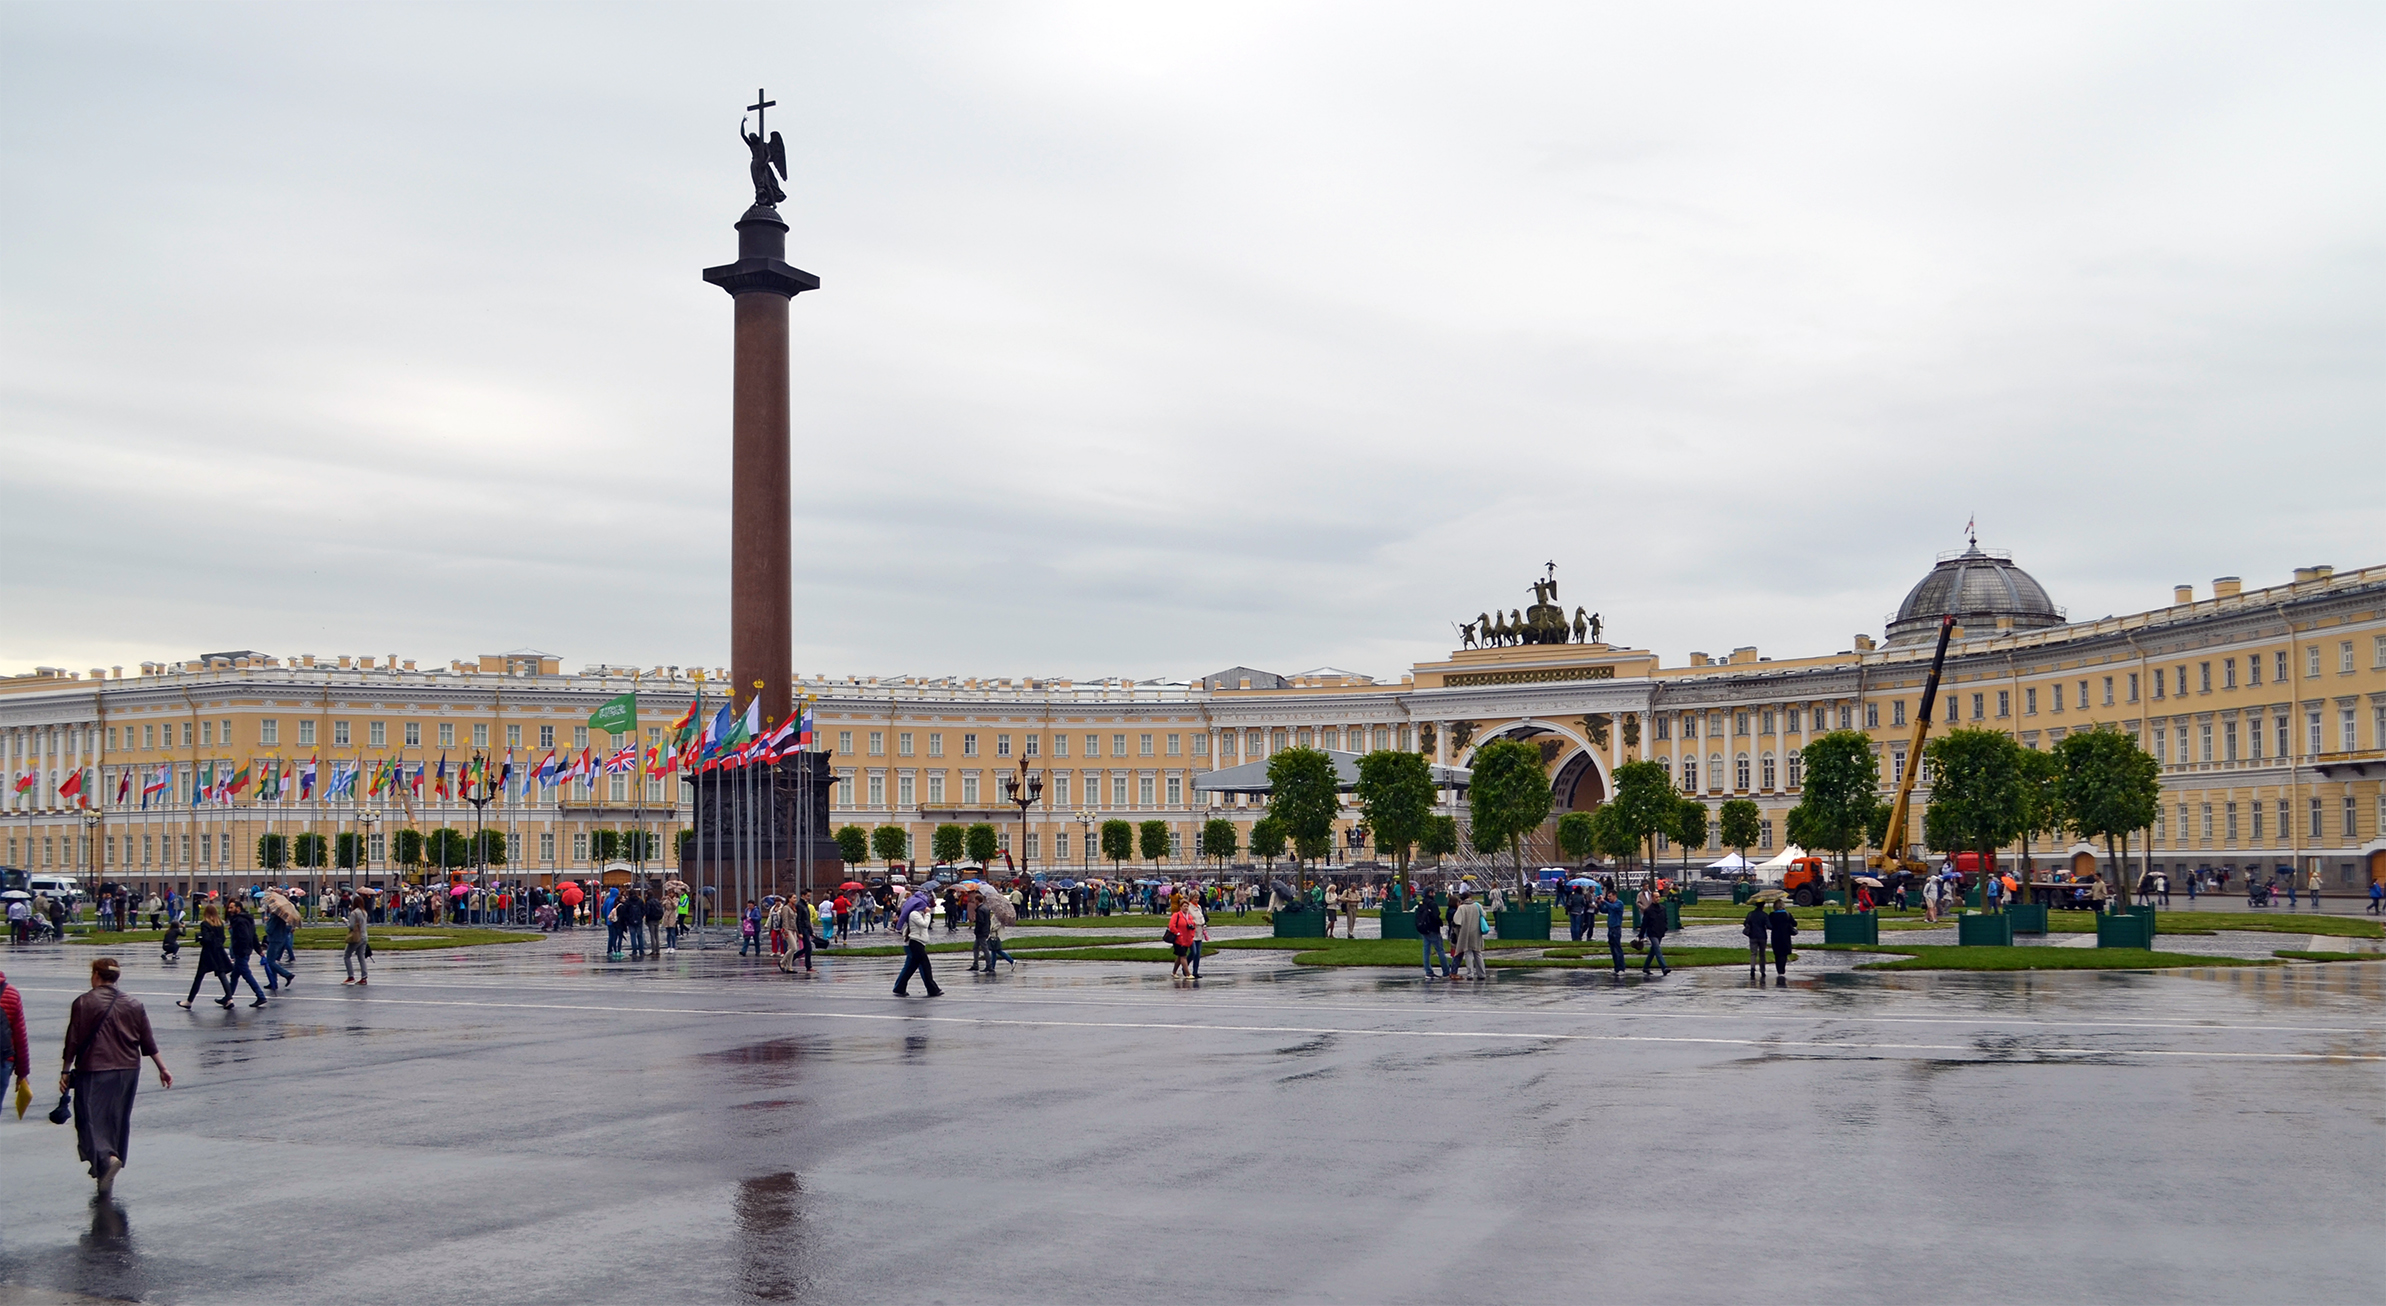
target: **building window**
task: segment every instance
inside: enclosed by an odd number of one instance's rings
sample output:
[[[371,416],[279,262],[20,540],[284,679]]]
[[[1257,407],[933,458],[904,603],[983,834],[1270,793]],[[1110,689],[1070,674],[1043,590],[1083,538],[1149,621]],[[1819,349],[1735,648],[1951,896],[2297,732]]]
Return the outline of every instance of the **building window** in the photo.
[[[2234,721],[2225,721],[2223,725],[2223,760],[2233,762],[2237,760],[2238,744],[2238,724]]]
[[[1684,792],[1694,792],[1697,788],[1697,762],[1695,758],[1686,756],[1681,759],[1681,787]]]
[[[1100,756],[1100,740],[1098,735],[1088,733],[1084,738],[1084,756],[1089,759]]]
[[[1040,835],[1036,832],[1030,832],[1025,835],[1024,850],[1024,855],[1026,859],[1032,862],[1040,857]]]
[[[1052,755],[1057,758],[1064,758],[1069,757],[1068,736],[1064,734],[1055,734],[1052,739]]]
[[[1183,805],[1183,777],[1172,775],[1167,778],[1167,805],[1171,807],[1178,807]]]
[[[2321,714],[2316,711],[2309,711],[2306,718],[2307,728],[2307,755],[2316,756],[2322,752]]]
[[[1802,785],[1802,750],[1789,750],[1787,754],[1787,787],[1792,790],[1799,789]]]
[[[839,771],[837,784],[838,792],[838,805],[851,810],[855,805],[854,800],[853,773],[850,769]]]
[[[1892,786],[1902,784],[1906,763],[1906,754],[1904,750],[1900,749],[1892,751],[1892,773],[1889,780]]]
[[[943,772],[931,772],[928,777],[928,800],[930,804],[942,804],[945,800],[945,776]]]
[[[914,735],[910,732],[898,732],[897,737],[897,748],[899,756],[908,757],[915,755],[915,744]]]
[[[2251,838],[2254,843],[2259,844],[2265,837],[2265,811],[2261,801],[2256,800],[2249,804],[2251,821]]]
[[[1137,793],[1139,806],[1148,808],[1155,805],[1155,778],[1148,775],[1138,776]]]
[[[1111,805],[1115,808],[1125,808],[1128,804],[1128,777],[1123,773],[1114,773],[1111,777]]]
[[[916,805],[915,777],[908,773],[898,776],[898,803],[901,807],[910,808]]]
[[[1768,792],[1776,788],[1776,759],[1774,753],[1768,752],[1763,755],[1761,762],[1761,787]]]
[[[2158,762],[2168,761],[2167,748],[2167,732],[2165,728],[2157,727],[2151,731],[2152,746],[2151,753]]]
[[[1906,705],[1903,699],[1892,702],[1892,726],[1899,727],[1906,725]]]
[[[2256,715],[2249,718],[2246,729],[2250,758],[2257,761],[2262,759],[2264,734],[2262,719]]]
[[[884,744],[884,733],[880,731],[869,731],[867,737],[868,756],[883,756],[885,751]]]
[[[415,747],[421,746],[422,742],[420,722],[408,722],[404,724],[403,741],[406,746]]]
[[[575,863],[587,862],[589,855],[589,835],[585,833],[574,833],[573,838],[573,859]]]
[[[853,751],[853,733],[849,731],[839,731],[837,751],[840,755],[851,755]],[[578,746],[585,746],[584,742],[575,740]],[[585,734],[583,729],[575,734]]]
[[[332,722],[332,744],[336,747],[350,747],[351,739],[350,722],[343,720]]]
[[[2114,677],[2108,676],[2102,678],[2102,705],[2110,706],[2115,704],[2114,691]]]
[[[2357,809],[2355,797],[2349,794],[2342,797],[2341,811],[2342,815],[2341,838],[2349,844],[2357,838]]]
[[[1654,740],[1670,740],[1671,717],[1659,716],[1654,719],[1654,731],[1652,736]]]
[[[979,755],[979,747],[978,736],[974,733],[963,733],[962,738],[962,757],[974,757]]]
[[[2214,760],[2213,739],[2213,730],[2210,722],[2199,723],[2199,761],[2208,763]]]
[[[2284,650],[2277,650],[2274,656],[2274,680],[2282,684],[2288,682],[2288,653]]]
[[[944,753],[943,734],[933,732],[928,735],[928,741],[927,756],[932,757],[943,757]]]
[[[1182,755],[1182,736],[1178,734],[1168,734],[1166,742],[1166,752],[1168,756],[1174,757]]]
[[[2201,839],[2204,846],[2211,846],[2214,834],[2214,816],[2212,803],[2206,802],[2201,804]]]
[[[1720,791],[1725,785],[1725,774],[1722,754],[1709,754],[1707,762],[1707,780],[1713,790]]]
[[[1770,710],[1759,713],[1759,726],[1761,735],[1770,736],[1775,734],[1776,714]]]
[[[2309,799],[2308,818],[2308,837],[2316,842],[2324,837],[2323,822],[2323,800],[2317,797]]]
[[[550,725],[541,725],[539,729],[539,741],[538,746],[542,749],[553,749],[555,741],[554,727]]]
[[[1070,792],[1070,772],[1059,772],[1052,777],[1053,790],[1048,806],[1064,809],[1071,805]]]
[[[975,807],[980,802],[980,776],[974,772],[965,772],[962,777],[962,804],[966,807]]]
[[[1748,712],[1739,712],[1734,714],[1734,732],[1736,737],[1747,737],[1750,733],[1750,717]]]
[[[473,727],[473,746],[477,748],[484,748],[488,746],[489,740],[489,726],[484,723],[476,723]]]
[[[2317,678],[2320,674],[2320,648],[2316,645],[2309,645],[2306,650],[2306,678]]]
[[[2230,801],[2224,804],[2225,839],[2227,846],[2234,846],[2238,841],[2239,832],[2238,823],[2238,806],[2236,802]]]
[[[2350,640],[2340,641],[2339,650],[2340,654],[2339,663],[2339,674],[2352,674],[2355,669],[2354,642]]]
[[[1790,709],[1785,712],[1785,733],[1796,734],[1801,732],[1801,712],[1797,709]]]
[[[1054,833],[1054,859],[1065,862],[1070,856],[1070,836],[1066,831]]]
[[[278,745],[278,720],[269,718],[260,720],[260,744],[267,746]],[[144,727],[145,748],[152,746],[146,740],[153,727]]]
[[[997,734],[995,756],[1000,757],[1012,757],[1012,735],[1006,734]]]
[[[1685,740],[1697,738],[1699,718],[1693,714],[1684,714],[1681,719],[1681,737]]]
[[[540,844],[540,859],[542,863],[552,865],[555,860],[555,836],[551,833],[543,833],[539,836]]]
[[[1868,729],[1879,729],[1879,704],[1869,702],[1866,706],[1866,727]]]
[[[298,724],[298,746],[309,747],[316,745],[316,722],[309,720],[301,720]],[[185,733],[188,734],[188,723],[185,723]],[[185,745],[190,742],[186,738]]]
[[[2213,691],[2212,664],[2209,660],[2198,664],[2198,675],[2199,691],[2203,693],[2209,693]]]
[[[2291,755],[2290,724],[2289,719],[2283,714],[2276,718],[2276,754],[2283,760]]]
[[[1751,759],[1747,753],[1738,753],[1735,759],[1734,786],[1737,790],[1745,791],[1751,788]]]
[[[2262,684],[2262,661],[2259,654],[2253,654],[2246,657],[2247,680],[2248,686],[2258,686]]]
[[[1025,737],[1023,743],[1024,755],[1031,758],[1039,757],[1041,753],[1040,744],[1040,736],[1030,734]]]
[[[445,748],[454,746],[455,742],[454,727],[452,723],[441,723],[438,727],[437,737],[439,746]]]
[[[885,805],[885,779],[883,774],[874,772],[868,776],[868,806],[873,809],[882,809]]]
[[[2223,689],[2236,689],[2236,659],[2232,657],[2223,660],[2222,668],[2223,672]]]

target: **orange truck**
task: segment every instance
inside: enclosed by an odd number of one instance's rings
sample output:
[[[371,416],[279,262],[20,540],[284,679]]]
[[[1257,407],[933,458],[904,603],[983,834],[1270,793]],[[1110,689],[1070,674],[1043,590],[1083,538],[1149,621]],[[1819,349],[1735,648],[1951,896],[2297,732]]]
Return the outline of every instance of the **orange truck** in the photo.
[[[1829,874],[1823,858],[1809,856],[1792,859],[1785,871],[1781,886],[1795,905],[1808,907],[1821,904],[1829,885]]]

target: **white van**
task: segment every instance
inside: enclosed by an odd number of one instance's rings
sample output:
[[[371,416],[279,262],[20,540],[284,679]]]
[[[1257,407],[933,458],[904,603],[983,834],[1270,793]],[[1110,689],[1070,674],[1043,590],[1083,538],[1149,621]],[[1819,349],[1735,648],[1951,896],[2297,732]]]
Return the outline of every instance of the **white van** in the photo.
[[[29,876],[28,888],[31,893],[72,903],[81,901],[85,894],[78,878],[73,876],[35,873]]]

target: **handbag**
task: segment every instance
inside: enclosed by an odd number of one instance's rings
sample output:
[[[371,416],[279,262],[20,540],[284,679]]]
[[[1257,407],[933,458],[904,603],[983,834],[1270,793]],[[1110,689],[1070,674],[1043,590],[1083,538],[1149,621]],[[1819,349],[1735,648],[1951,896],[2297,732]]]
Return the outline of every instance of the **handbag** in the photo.
[[[111,988],[110,998],[77,1054],[75,1060],[78,1073],[107,1016],[112,1009],[117,997],[117,992]],[[47,1116],[53,1124],[67,1124],[72,1117],[71,1090],[62,1090],[57,1104]]]

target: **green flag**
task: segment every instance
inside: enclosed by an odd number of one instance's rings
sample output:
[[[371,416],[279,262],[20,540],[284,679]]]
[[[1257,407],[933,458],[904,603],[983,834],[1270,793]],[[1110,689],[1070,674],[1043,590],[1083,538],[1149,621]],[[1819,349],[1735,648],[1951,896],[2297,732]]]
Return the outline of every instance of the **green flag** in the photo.
[[[636,697],[634,693],[620,695],[602,704],[587,720],[591,728],[606,731],[618,737],[635,734],[637,714]]]

